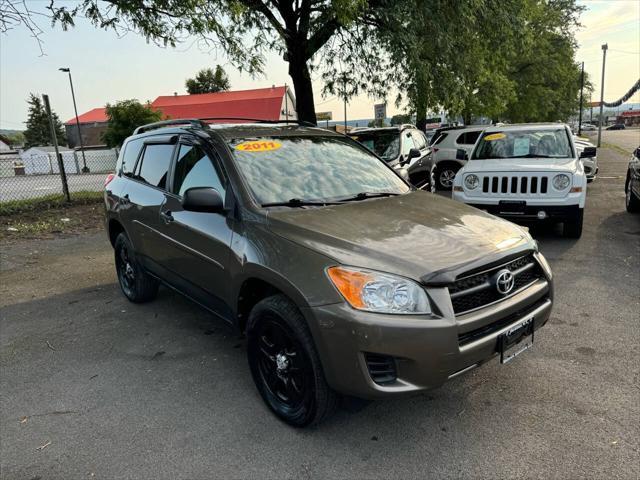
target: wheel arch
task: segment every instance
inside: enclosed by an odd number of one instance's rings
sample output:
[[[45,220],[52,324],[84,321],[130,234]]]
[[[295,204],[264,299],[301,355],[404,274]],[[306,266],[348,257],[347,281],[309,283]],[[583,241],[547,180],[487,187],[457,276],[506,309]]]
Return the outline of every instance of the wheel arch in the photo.
[[[245,275],[237,281],[232,298],[235,299],[235,319],[237,326],[241,332],[245,331],[249,315],[253,307],[259,302],[267,297],[280,294],[289,299],[298,309],[305,318],[304,311],[309,305],[303,293],[290,282],[269,269],[257,268],[249,268]]]

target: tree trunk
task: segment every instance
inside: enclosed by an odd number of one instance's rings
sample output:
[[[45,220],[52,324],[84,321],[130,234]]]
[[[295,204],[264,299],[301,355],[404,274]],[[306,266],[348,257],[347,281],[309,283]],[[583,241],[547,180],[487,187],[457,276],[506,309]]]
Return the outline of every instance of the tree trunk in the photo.
[[[289,52],[288,56],[289,66],[289,74],[292,78],[294,91],[296,99],[296,110],[299,120],[306,121],[317,125],[314,101],[313,87],[307,63],[303,55],[293,52]]]
[[[422,131],[426,131],[427,119],[426,117],[427,113],[426,103],[421,95],[419,95],[415,106],[416,108],[416,127]]]

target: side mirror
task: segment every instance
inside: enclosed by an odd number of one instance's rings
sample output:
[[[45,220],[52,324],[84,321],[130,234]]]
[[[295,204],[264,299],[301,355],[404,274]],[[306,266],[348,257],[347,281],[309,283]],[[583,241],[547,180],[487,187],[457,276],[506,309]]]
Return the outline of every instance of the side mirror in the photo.
[[[195,187],[186,190],[183,196],[182,202],[183,210],[199,212],[220,213],[224,211],[224,203],[220,194],[216,189],[209,187]]]
[[[457,149],[456,152],[456,159],[459,160],[468,160],[468,155],[465,149]]]
[[[408,153],[407,158],[407,160],[410,160],[414,158],[419,158],[421,155],[421,153],[419,149],[415,148],[411,148]]]
[[[585,147],[581,153],[580,152],[579,158],[591,158],[596,157],[597,153],[597,151],[596,147]]]

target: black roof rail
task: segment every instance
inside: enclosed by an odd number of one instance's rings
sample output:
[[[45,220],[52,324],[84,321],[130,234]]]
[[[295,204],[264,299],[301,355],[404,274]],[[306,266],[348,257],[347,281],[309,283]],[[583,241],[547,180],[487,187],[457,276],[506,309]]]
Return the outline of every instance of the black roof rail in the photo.
[[[177,125],[183,125],[188,124],[194,128],[208,128],[206,121],[219,120],[234,120],[266,124],[292,123],[297,124],[302,126],[317,127],[317,125],[307,121],[301,120],[270,120],[241,117],[203,117],[205,118],[177,119],[173,119],[156,122],[140,126],[135,129],[133,133],[135,135],[154,129]]]
[[[146,124],[138,127],[134,130],[133,135],[135,135],[151,130],[159,128],[175,125],[183,125],[188,124],[192,127],[199,128],[205,128],[209,126],[207,124],[198,119],[172,119]]]

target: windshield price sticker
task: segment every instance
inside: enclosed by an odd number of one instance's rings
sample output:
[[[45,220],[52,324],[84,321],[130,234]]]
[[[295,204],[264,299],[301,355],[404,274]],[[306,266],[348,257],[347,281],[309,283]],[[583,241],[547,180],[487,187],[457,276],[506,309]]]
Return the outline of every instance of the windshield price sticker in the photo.
[[[247,141],[239,144],[235,146],[236,150],[252,152],[259,152],[272,151],[281,148],[282,144],[278,142],[274,141]]]
[[[491,141],[498,140],[506,138],[506,135],[503,133],[496,133],[492,134],[485,136],[483,140],[487,141]]]

